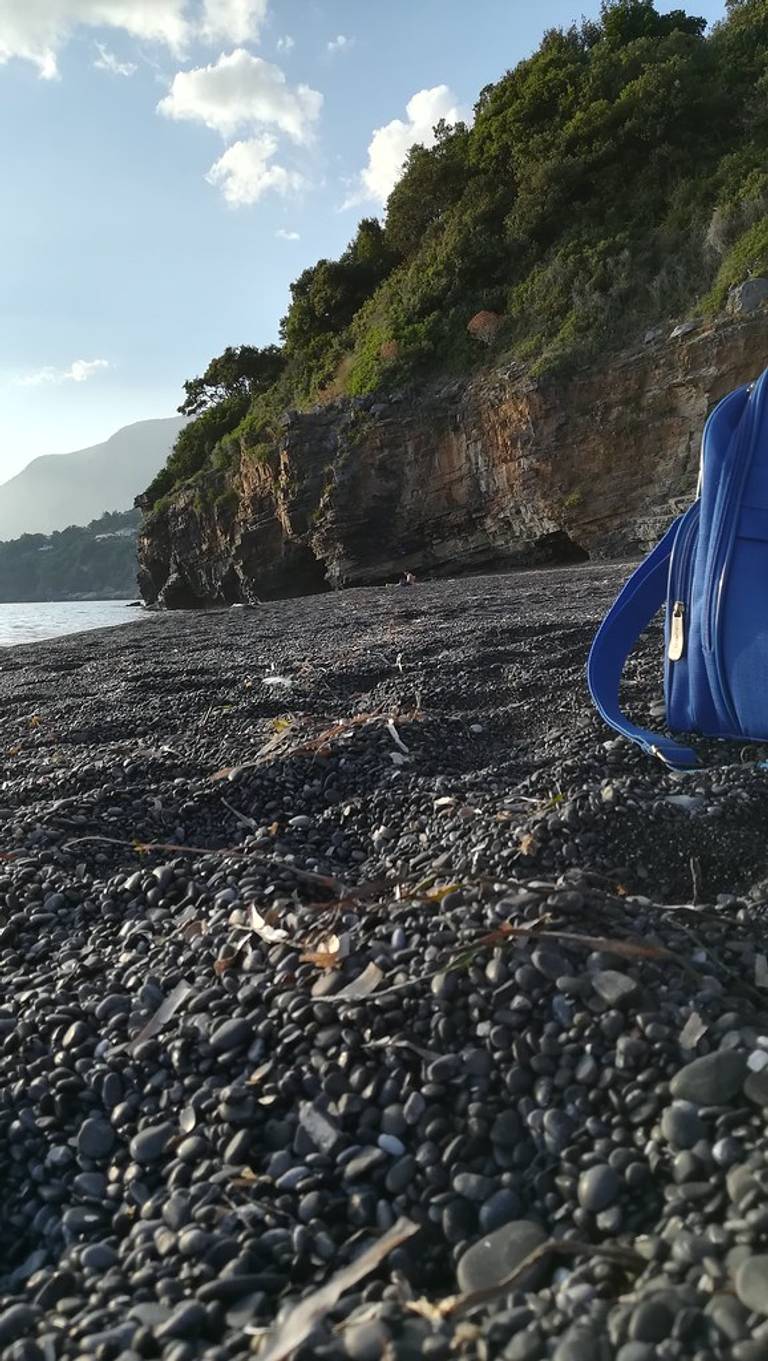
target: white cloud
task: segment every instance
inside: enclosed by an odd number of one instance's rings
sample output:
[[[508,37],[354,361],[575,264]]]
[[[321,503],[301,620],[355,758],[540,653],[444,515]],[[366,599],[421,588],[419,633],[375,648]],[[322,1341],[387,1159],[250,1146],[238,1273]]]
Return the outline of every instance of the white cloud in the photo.
[[[451,124],[466,118],[448,85],[439,85],[416,93],[409,101],[406,107],[407,120],[395,119],[374,131],[368,149],[368,163],[359,176],[356,188],[343,205],[344,209],[371,200],[384,204],[400,176],[406,156],[411,147],[418,144],[428,147],[435,145],[434,127],[441,119]]]
[[[222,55],[214,65],[176,73],[169,94],[158,104],[158,111],[171,119],[197,121],[229,138],[242,128],[271,125],[281,130],[297,142],[306,142],[322,107],[323,95],[305,85],[290,86],[280,68],[240,48],[227,55]]]
[[[127,77],[133,76],[138,68],[136,64],[129,62],[121,63],[115,55],[101,43],[96,43],[98,55],[92,64],[95,68],[118,76]]]
[[[300,235],[297,231],[288,229],[281,227],[275,232],[275,236],[280,239],[291,242],[301,240]]]
[[[247,140],[237,141],[231,145],[211,168],[206,177],[208,182],[220,188],[226,201],[233,207],[247,206],[255,203],[266,193],[272,191],[284,195],[297,190],[303,185],[304,181],[301,175],[278,164],[269,164],[277,149],[277,140],[266,132]]]
[[[251,41],[257,41],[266,18],[269,0],[204,0],[201,35],[205,39],[212,41],[222,40],[232,44],[240,44]]]
[[[122,29],[135,38],[163,43],[177,53],[182,52],[189,35],[189,25],[184,13],[187,0],[0,0],[0,65],[12,58],[22,58],[35,64],[42,78],[51,79],[57,77],[57,55],[74,30],[80,26]]]
[[[285,35],[278,38],[277,43],[277,51],[290,52],[295,46],[295,39],[290,35]]]
[[[333,53],[344,51],[349,51],[354,45],[355,39],[344,35],[340,34],[335,38],[327,42],[327,48],[328,52]]]
[[[47,384],[60,384],[68,382],[84,383],[98,372],[111,367],[109,361],[102,359],[93,360],[75,360],[68,369],[57,369],[51,366],[47,366],[41,369],[21,377],[17,381],[18,385],[32,387]]]

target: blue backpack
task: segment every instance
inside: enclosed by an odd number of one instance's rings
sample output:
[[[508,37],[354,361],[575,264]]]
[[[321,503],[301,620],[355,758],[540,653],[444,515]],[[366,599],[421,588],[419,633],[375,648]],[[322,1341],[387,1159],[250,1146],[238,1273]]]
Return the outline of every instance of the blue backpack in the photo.
[[[666,598],[664,677],[667,721],[672,730],[730,739],[768,740],[768,369],[755,383],[740,388],[721,400],[708,418],[703,434],[697,499],[670,529],[625,585],[594,639],[588,662],[588,685],[597,710],[612,728],[675,768],[697,766],[697,754],[690,748],[634,725],[619,710],[619,689],[626,658]]]

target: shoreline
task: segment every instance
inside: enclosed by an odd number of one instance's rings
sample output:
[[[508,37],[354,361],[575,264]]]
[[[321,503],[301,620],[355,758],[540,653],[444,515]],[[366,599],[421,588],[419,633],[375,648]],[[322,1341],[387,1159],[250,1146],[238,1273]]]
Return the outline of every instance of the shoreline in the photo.
[[[245,1355],[267,1329],[274,1357],[478,1359],[648,1361],[663,1339],[676,1341],[668,1356],[752,1359],[766,1230],[754,1206],[766,1148],[761,1038],[768,1030],[763,908],[767,895],[765,750],[706,745],[716,764],[682,780],[610,735],[591,712],[582,676],[589,640],[625,575],[617,564],[597,564],[296,598],[247,609],[168,613],[7,649],[0,672],[0,806],[0,1170],[6,1213],[0,1232],[0,1346],[49,1341],[57,1358],[130,1353],[188,1361]],[[628,697],[646,721],[661,691],[659,626],[627,668]],[[282,1332],[298,1301],[372,1250],[299,1337]]]

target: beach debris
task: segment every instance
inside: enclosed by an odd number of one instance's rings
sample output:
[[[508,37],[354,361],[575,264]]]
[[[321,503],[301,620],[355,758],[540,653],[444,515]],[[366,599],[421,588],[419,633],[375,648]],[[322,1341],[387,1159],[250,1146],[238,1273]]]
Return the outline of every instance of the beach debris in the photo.
[[[351,939],[348,932],[343,932],[339,934],[332,934],[315,943],[305,945],[301,957],[302,962],[312,963],[323,969],[337,969],[349,955],[351,948]]]
[[[349,1001],[358,1000],[369,996],[376,991],[385,976],[382,971],[375,963],[370,962],[358,977],[343,988],[338,992],[334,994],[331,1000],[336,1001]]]
[[[698,1013],[694,1011],[688,1018],[679,1036],[680,1047],[684,1050],[693,1051],[707,1032],[708,1028]]]
[[[267,1336],[265,1348],[259,1352],[259,1361],[283,1361],[297,1349],[343,1294],[374,1271],[395,1248],[406,1242],[418,1232],[418,1226],[405,1217],[400,1217],[391,1228],[348,1265],[343,1268],[321,1287],[301,1300],[291,1311],[284,1324]]]
[[[182,979],[160,1005],[138,1034],[133,1038],[128,1047],[132,1051],[147,1040],[159,1033],[194,990],[190,984]]]
[[[252,903],[249,908],[246,928],[253,932],[264,941],[270,944],[281,943],[289,940],[289,933],[282,928],[273,926],[258,910]]]
[[[409,754],[409,749],[402,740],[392,719],[388,719],[386,725],[389,733],[393,741],[400,751],[407,755]]]

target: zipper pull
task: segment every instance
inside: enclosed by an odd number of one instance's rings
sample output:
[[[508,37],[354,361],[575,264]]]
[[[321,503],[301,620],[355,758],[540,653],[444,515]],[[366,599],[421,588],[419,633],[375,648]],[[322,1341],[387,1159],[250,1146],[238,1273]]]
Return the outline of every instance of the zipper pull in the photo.
[[[685,602],[678,601],[673,605],[668,652],[669,660],[675,662],[682,658],[685,646]]]

